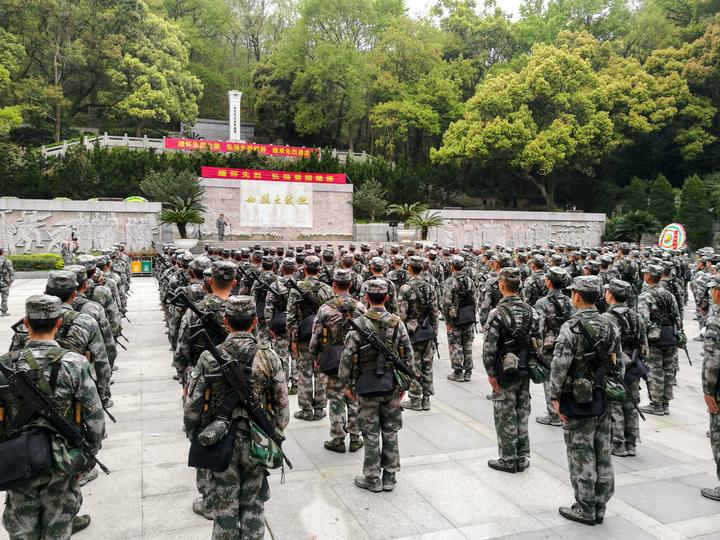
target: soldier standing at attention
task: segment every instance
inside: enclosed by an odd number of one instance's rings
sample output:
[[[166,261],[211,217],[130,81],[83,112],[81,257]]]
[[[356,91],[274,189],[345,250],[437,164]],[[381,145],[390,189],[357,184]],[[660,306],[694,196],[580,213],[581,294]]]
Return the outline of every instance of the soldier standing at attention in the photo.
[[[330,429],[331,440],[324,442],[324,447],[328,450],[340,453],[346,453],[345,440],[346,434],[350,435],[349,451],[355,452],[364,446],[357,426],[358,405],[356,400],[351,399],[345,391],[349,388],[343,385],[338,376],[338,369],[345,337],[348,331],[345,322],[346,318],[359,318],[366,310],[365,306],[350,295],[349,290],[352,282],[351,269],[335,269],[332,284],[335,296],[320,307],[314,321],[312,337],[309,346],[309,354],[318,360],[320,370],[327,376],[327,394],[329,405]]]
[[[212,540],[263,540],[265,533],[264,504],[270,497],[266,468],[253,461],[251,450],[252,437],[248,412],[237,400],[231,386],[227,383],[215,358],[208,352],[203,352],[191,374],[185,406],[185,425],[188,435],[206,429],[205,434],[210,436],[222,426],[236,437],[229,467],[224,471],[210,474],[214,521]],[[283,432],[289,421],[289,402],[282,364],[267,343],[262,343],[252,334],[257,322],[256,304],[250,296],[231,296],[224,305],[224,322],[230,333],[227,338],[218,348],[220,352],[250,369],[250,387],[255,398],[277,430]],[[226,420],[219,416],[234,404]],[[229,427],[232,422],[234,430]]]
[[[355,478],[355,486],[375,492],[392,491],[396,482],[396,474],[400,469],[400,457],[398,443],[398,432],[402,426],[402,408],[399,404],[404,390],[396,384],[391,365],[383,366],[385,371],[379,389],[374,387],[377,377],[379,352],[356,331],[352,330],[347,334],[338,373],[342,385],[353,390],[347,390],[351,399],[357,398],[359,407],[358,426],[363,436],[365,450],[363,470],[363,475]],[[388,284],[384,281],[373,279],[366,283],[366,300],[369,310],[357,320],[358,325],[365,330],[376,332],[392,350],[412,368],[413,364],[412,346],[405,326],[399,317],[386,311],[384,306],[388,298]],[[386,377],[390,379],[389,385],[384,384]],[[372,384],[364,384],[369,380]]]
[[[717,476],[720,481],[720,409],[718,405],[718,399],[720,395],[720,280],[710,279],[706,285],[710,293],[711,304],[708,311],[706,325],[703,337],[703,345],[704,355],[702,369],[702,383],[704,399],[710,418],[710,435],[711,447],[717,470]],[[704,497],[720,502],[720,487],[701,489],[701,493]]]
[[[532,272],[525,281],[523,289],[523,300],[528,304],[534,308],[536,302],[547,294],[548,290],[545,284],[545,258],[541,255],[534,255],[530,262],[530,268]]]
[[[417,256],[410,256],[408,260],[407,272],[408,276],[408,282],[401,286],[398,295],[398,314],[406,326],[412,343],[414,359],[421,378],[419,382],[413,381],[409,393],[409,399],[401,404],[405,408],[415,410],[430,410],[430,396],[434,395],[433,380],[433,361],[436,351],[437,330],[439,325],[439,312],[435,289],[423,276],[424,258]]]
[[[472,346],[475,335],[476,311],[476,294],[474,282],[464,270],[465,260],[461,257],[456,255],[451,258],[450,265],[450,274],[443,284],[441,307],[446,324],[450,357],[453,372],[446,376],[448,380],[459,382],[470,381],[473,369]]]
[[[77,421],[76,415],[78,410],[86,439],[96,451],[100,448],[105,432],[104,414],[96,386],[92,378],[90,365],[84,356],[61,348],[54,338],[61,324],[64,311],[58,298],[46,294],[27,297],[24,324],[28,328],[29,339],[21,351],[3,355],[0,359],[4,366],[13,370],[28,370],[37,377],[36,384],[65,410],[71,411],[72,421]],[[57,466],[42,476],[7,491],[3,521],[3,525],[12,540],[36,539],[69,539],[72,533],[85,529],[90,523],[90,516],[76,516],[81,507],[82,499],[77,477],[83,471]],[[23,413],[22,404],[10,393],[0,398],[7,425],[11,425],[14,416]],[[53,434],[53,445],[66,455],[70,449],[66,440]],[[23,428],[46,425],[43,420],[34,417]],[[16,436],[18,433],[3,433],[3,438]],[[65,463],[61,458],[57,463]]]
[[[616,326],[601,317],[595,306],[601,294],[601,280],[595,276],[581,276],[575,278],[571,287],[571,300],[577,311],[575,315],[562,326],[556,342],[550,376],[552,405],[563,423],[570,478],[576,501],[571,507],[559,507],[559,513],[567,519],[589,525],[601,524],[604,519],[607,503],[614,493],[614,471],[612,466],[611,421],[611,412],[602,389],[595,388],[594,381],[599,369],[607,369],[613,354],[618,359],[622,352],[620,339]],[[600,351],[583,336],[578,324],[598,342]]]
[[[218,233],[218,238],[220,242],[224,242],[225,230],[226,226],[229,225],[229,222],[222,212],[220,213],[216,221],[216,226]]]
[[[521,275],[519,269],[507,267],[500,270],[498,285],[502,297],[495,309],[489,314],[483,351],[483,362],[496,398],[493,400],[495,425],[500,459],[488,461],[488,467],[499,471],[512,473],[525,471],[530,466],[529,455],[528,419],[530,412],[530,401],[528,364],[530,339],[535,338],[539,344],[541,338],[538,315],[533,308],[521,300],[517,294],[521,283]]]
[[[14,281],[15,275],[13,264],[5,255],[5,249],[0,247],[0,295],[1,299],[0,308],[0,316],[8,316],[8,300],[10,287]]]
[[[284,368],[289,395],[297,395],[297,361],[296,356],[290,354],[290,345],[287,334],[286,322],[287,318],[287,302],[289,293],[285,284],[296,271],[295,258],[285,258],[280,265],[281,276],[271,285],[266,297],[265,312],[265,318],[271,338],[271,346],[280,358]]]

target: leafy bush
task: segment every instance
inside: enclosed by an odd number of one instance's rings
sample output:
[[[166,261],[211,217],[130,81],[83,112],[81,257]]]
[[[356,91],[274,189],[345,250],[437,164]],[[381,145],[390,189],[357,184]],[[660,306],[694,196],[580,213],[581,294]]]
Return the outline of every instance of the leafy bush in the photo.
[[[64,263],[62,257],[57,254],[29,254],[27,255],[15,255],[7,257],[13,264],[15,271],[57,270],[64,269]]]

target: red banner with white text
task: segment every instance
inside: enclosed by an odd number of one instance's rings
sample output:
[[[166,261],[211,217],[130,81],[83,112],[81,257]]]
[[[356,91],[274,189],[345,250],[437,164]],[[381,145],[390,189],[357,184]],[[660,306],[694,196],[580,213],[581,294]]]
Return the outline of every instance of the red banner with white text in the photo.
[[[320,183],[327,184],[346,184],[346,174],[297,172],[258,170],[213,167],[203,166],[201,169],[201,178],[245,180],[280,182]]]
[[[257,152],[258,154],[279,157],[285,157],[308,158],[314,153],[319,153],[319,149],[314,148],[296,147],[276,145],[222,141],[200,140],[180,138],[164,138],[164,148],[168,149],[190,151],[206,151],[222,153],[241,152]]]

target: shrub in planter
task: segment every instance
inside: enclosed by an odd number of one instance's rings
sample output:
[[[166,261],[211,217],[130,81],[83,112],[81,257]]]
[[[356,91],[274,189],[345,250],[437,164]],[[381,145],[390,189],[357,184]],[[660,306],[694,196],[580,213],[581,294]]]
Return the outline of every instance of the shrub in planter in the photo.
[[[60,270],[64,268],[64,263],[62,257],[57,254],[30,254],[26,255],[12,255],[7,258],[12,261],[15,271]]]

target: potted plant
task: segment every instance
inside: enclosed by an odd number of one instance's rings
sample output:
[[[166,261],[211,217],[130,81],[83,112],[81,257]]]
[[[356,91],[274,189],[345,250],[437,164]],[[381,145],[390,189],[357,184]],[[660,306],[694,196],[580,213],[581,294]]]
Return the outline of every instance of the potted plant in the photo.
[[[167,207],[161,211],[159,221],[164,224],[176,224],[180,236],[180,240],[175,240],[175,244],[182,249],[191,249],[197,245],[198,239],[187,239],[187,224],[191,223],[198,224],[203,223],[203,215],[205,208],[202,204],[198,196],[194,196],[186,198],[171,197]]]
[[[427,240],[428,233],[430,228],[435,228],[442,227],[444,222],[439,212],[427,212],[427,211],[420,214],[416,214],[408,219],[407,224],[415,227],[421,231],[421,240]]]

